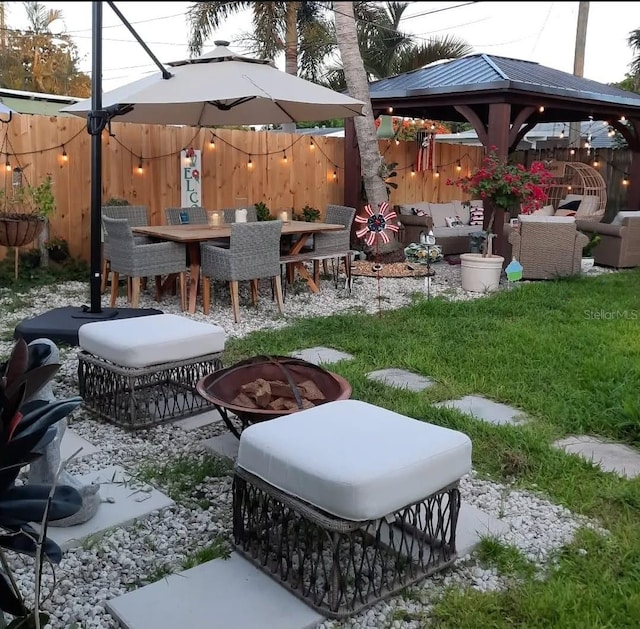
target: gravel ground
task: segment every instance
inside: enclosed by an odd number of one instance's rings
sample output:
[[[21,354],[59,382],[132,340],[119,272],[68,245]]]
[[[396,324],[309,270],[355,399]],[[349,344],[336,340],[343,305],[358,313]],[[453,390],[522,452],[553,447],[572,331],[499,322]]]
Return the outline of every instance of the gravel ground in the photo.
[[[82,628],[114,628],[118,626],[105,609],[105,601],[150,582],[169,572],[181,570],[184,559],[219,536],[228,540],[230,534],[231,484],[228,476],[207,479],[198,489],[198,503],[176,504],[132,525],[111,530],[103,536],[66,553],[55,570],[56,584],[44,607],[53,612],[52,629],[67,628],[75,622]],[[376,279],[356,276],[351,294],[323,279],[321,293],[311,294],[303,284],[286,291],[284,317],[279,315],[265,285],[258,308],[243,307],[241,324],[233,323],[227,290],[217,286],[211,316],[205,317],[201,312],[187,316],[221,325],[230,337],[241,337],[254,330],[280,328],[300,317],[333,315],[339,312],[364,311],[369,313],[408,305],[415,293],[425,291],[425,278]],[[462,499],[504,520],[509,525],[502,541],[516,546],[543,570],[555,551],[571,540],[578,527],[595,525],[535,495],[481,479],[472,474],[461,480]],[[143,460],[151,459],[158,465],[184,455],[199,457],[205,455],[200,442],[226,430],[221,423],[186,432],[165,425],[133,434],[91,418],[80,408],[69,419],[69,428],[100,448],[97,453],[72,461],[68,469],[74,475],[119,464],[134,474]],[[480,567],[473,557],[461,557],[454,568],[439,574],[411,589],[411,595],[394,597],[347,621],[326,621],[318,629],[395,627],[413,629],[423,626],[419,620],[406,618],[426,615],[443,588],[455,584],[486,590],[505,588],[505,581],[493,570]],[[0,309],[19,298],[22,307],[2,319],[2,331],[7,339],[16,323],[53,308],[88,303],[88,283],[74,282],[52,286],[18,296],[0,287]],[[478,298],[482,295],[465,294],[460,288],[460,267],[439,262],[429,292],[454,300]],[[61,351],[62,366],[56,378],[56,394],[59,398],[78,394],[75,349]],[[20,557],[12,559],[21,589],[29,597],[34,596],[33,561]],[[163,299],[162,311],[180,314],[177,297]],[[150,290],[142,294],[141,307],[158,307]],[[52,579],[48,568],[43,576],[43,592],[51,592]],[[0,341],[0,355],[6,355],[14,344],[10,341]],[[248,303],[248,292],[241,293],[241,303]]]

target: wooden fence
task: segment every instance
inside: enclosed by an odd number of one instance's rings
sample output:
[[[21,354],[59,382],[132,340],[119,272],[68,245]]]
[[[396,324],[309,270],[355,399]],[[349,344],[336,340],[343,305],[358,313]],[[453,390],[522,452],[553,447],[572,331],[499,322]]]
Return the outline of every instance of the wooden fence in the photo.
[[[209,209],[237,206],[239,199],[247,199],[249,203],[264,202],[276,216],[279,209],[293,208],[298,212],[307,204],[320,210],[322,216],[327,204],[343,202],[344,159],[342,138],[295,135],[274,132],[191,128],[113,122],[110,136],[105,129],[102,137],[103,155],[102,199],[123,198],[134,204],[148,206],[150,224],[164,224],[164,209],[181,205],[180,151],[189,147],[202,150],[202,204]],[[88,260],[90,251],[90,138],[83,118],[22,115],[3,125],[2,158],[23,171],[23,184],[38,185],[48,173],[52,174],[57,209],[51,220],[51,235],[67,239],[73,256]],[[381,141],[380,147],[387,163],[397,162],[397,176],[390,179],[399,186],[391,192],[391,203],[419,200],[444,201],[461,197],[458,189],[446,185],[447,178],[469,173],[481,158],[481,148],[456,145],[435,144],[434,164],[439,170],[432,172],[412,172],[416,151],[416,142]],[[5,169],[4,189],[9,195],[12,185],[12,171]],[[0,259],[7,252],[0,247]]]

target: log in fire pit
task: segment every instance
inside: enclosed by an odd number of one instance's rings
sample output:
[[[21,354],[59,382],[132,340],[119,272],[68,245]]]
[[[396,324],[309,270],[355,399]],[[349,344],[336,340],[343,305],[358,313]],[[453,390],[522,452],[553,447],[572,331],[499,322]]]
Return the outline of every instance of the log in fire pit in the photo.
[[[214,405],[233,434],[239,439],[240,433],[229,418],[229,412],[234,413],[241,420],[243,429],[252,423],[268,420],[332,401],[349,398],[352,391],[350,384],[342,377],[304,360],[283,356],[257,356],[239,362],[232,366],[209,374],[201,379],[196,386],[197,392]]]

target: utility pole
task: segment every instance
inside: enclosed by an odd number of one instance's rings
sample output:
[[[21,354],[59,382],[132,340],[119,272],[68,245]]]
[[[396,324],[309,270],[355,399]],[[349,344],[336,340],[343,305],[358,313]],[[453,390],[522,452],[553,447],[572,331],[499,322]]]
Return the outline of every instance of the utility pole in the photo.
[[[579,2],[579,6],[574,59],[574,70],[573,74],[580,77],[584,77],[584,68],[587,28],[589,8],[590,2]],[[570,123],[569,132],[569,146],[576,149],[580,147],[581,125],[580,121]]]

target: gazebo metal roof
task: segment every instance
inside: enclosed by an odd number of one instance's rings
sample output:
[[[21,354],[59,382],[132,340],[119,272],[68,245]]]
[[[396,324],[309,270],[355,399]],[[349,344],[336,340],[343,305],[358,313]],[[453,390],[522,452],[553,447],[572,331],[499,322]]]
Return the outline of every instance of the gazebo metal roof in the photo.
[[[603,114],[617,117],[640,116],[640,95],[528,61],[485,54],[476,54],[449,61],[434,63],[417,70],[371,83],[370,94],[374,110],[383,110],[393,106],[394,112],[412,116],[449,120],[465,120],[464,116],[452,108],[457,104],[487,104],[493,102],[508,102],[516,106],[512,112],[512,121],[517,116],[520,107],[527,105],[545,106],[545,111],[538,116],[538,122],[560,122],[584,120],[590,116],[606,118]]]

